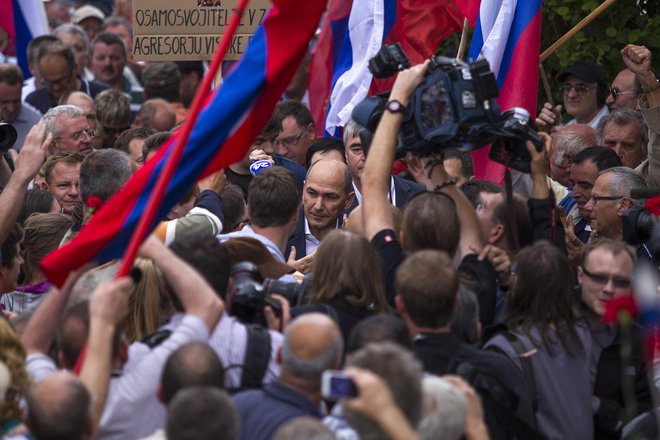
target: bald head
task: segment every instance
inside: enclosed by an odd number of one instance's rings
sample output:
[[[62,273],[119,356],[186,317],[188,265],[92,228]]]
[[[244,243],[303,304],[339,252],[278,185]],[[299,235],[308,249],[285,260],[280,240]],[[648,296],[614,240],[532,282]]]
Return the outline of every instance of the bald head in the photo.
[[[74,91],[76,92],[71,93],[62,104],[72,105],[77,107],[83,110],[91,128],[95,130],[96,128],[96,106],[94,100],[90,96],[83,92],[79,91]]]
[[[176,123],[176,115],[171,105],[166,100],[159,98],[154,98],[144,102],[136,118],[136,126],[139,126],[153,129],[160,132],[164,131],[168,131],[172,129]]]
[[[322,240],[325,235],[336,228],[342,211],[350,207],[354,196],[351,175],[345,163],[336,160],[324,159],[312,164],[308,170],[303,190],[303,201],[304,213],[311,232],[318,240]]]
[[[315,313],[308,313],[300,316],[293,321],[286,330],[284,344],[282,350],[282,366],[283,372],[305,379],[318,380],[324,370],[339,367],[343,351],[343,341],[341,333],[334,321],[325,314]]]
[[[62,439],[74,440],[91,438],[92,432],[91,403],[91,395],[84,385],[78,378],[67,372],[55,372],[33,388],[27,397],[28,409],[27,423],[31,432],[35,437],[43,440]]]

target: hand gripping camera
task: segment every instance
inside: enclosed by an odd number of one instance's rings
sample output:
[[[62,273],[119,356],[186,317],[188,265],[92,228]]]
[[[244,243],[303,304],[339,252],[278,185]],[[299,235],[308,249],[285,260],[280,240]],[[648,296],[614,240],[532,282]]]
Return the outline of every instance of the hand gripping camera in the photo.
[[[513,108],[501,114],[495,99],[499,93],[497,82],[486,60],[479,60],[468,65],[458,60],[435,55],[429,65],[429,73],[412,94],[408,108],[404,112],[401,128],[398,135],[397,154],[399,158],[409,151],[419,155],[440,153],[447,148],[455,148],[471,151],[491,143],[490,158],[505,165],[523,172],[530,172],[530,157],[524,143],[529,139],[540,152],[543,147],[543,139],[530,127],[530,114],[522,108]],[[375,77],[387,77],[411,65],[399,44],[384,46],[369,63],[369,68]],[[390,93],[367,97],[355,107],[352,114],[354,120],[371,131],[375,131]]]

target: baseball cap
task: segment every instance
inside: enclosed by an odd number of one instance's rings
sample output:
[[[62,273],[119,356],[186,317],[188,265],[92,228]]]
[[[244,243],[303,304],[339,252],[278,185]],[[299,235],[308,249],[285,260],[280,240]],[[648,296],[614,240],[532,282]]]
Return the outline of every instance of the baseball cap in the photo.
[[[607,78],[605,72],[601,66],[593,61],[589,60],[579,60],[557,75],[557,79],[563,83],[568,75],[573,75],[587,82],[594,82],[600,85],[608,86]]]
[[[233,265],[242,261],[248,261],[256,265],[264,278],[278,279],[284,275],[294,272],[294,268],[276,259],[265,246],[259,240],[249,237],[236,237],[228,240],[223,243],[230,256],[232,266]]]
[[[96,18],[101,21],[105,21],[105,14],[98,8],[94,6],[90,5],[85,5],[76,10],[73,15],[72,20],[73,24],[78,24],[84,20],[88,18]]]

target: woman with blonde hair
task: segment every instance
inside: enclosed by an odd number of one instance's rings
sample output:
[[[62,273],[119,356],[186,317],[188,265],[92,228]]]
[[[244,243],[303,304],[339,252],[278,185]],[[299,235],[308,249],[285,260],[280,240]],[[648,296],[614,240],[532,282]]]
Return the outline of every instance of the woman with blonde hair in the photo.
[[[11,377],[9,386],[0,407],[0,427],[1,425],[0,437],[13,433],[21,424],[23,413],[21,409],[21,401],[28,391],[31,384],[29,376],[26,369],[26,351],[22,344],[20,339],[16,334],[9,323],[4,319],[0,318],[0,361],[4,363],[9,371]]]
[[[352,328],[360,321],[370,315],[386,311],[388,307],[386,302],[382,278],[377,254],[365,237],[354,233],[342,230],[337,230],[331,232],[321,243],[316,251],[313,276],[307,301],[311,304],[321,304],[331,307],[336,314],[339,325],[346,341]]]
[[[166,322],[169,317],[169,304],[162,293],[163,281],[161,273],[151,260],[137,258],[133,267],[140,270],[141,275],[140,279],[135,285],[129,299],[129,312],[124,329],[125,337],[130,343],[141,340],[155,333],[162,324]]]

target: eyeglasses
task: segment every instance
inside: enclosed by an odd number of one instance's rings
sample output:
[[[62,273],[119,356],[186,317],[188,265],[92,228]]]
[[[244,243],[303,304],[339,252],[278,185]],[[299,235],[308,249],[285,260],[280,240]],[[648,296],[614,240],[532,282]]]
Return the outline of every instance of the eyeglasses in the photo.
[[[73,74],[73,69],[71,69],[66,76],[60,78],[55,80],[50,80],[44,77],[42,77],[42,82],[44,86],[49,86],[56,85],[63,86],[67,84],[70,80]]]
[[[104,135],[113,136],[118,135],[131,128],[130,127],[130,126],[121,127],[119,128],[107,127],[103,125],[102,126]]]
[[[581,266],[583,272],[595,283],[601,285],[605,285],[611,280],[614,287],[618,289],[625,289],[629,288],[631,284],[631,280],[628,278],[610,277],[606,275],[600,274],[595,274],[590,272],[583,266]]]
[[[611,87],[610,90],[610,94],[615,101],[617,100],[620,95],[633,94],[638,95],[641,93],[638,91],[632,91],[624,92],[620,91],[615,88]]]
[[[590,200],[595,204],[599,201],[612,201],[621,199],[622,198],[626,196],[603,196],[591,195]]]
[[[297,144],[305,133],[307,133],[308,129],[306,129],[302,131],[297,135],[292,137],[281,139],[276,139],[275,142],[276,145],[281,145],[287,148],[289,148],[292,146],[297,145]]]
[[[570,84],[563,84],[560,88],[560,89],[564,94],[568,94],[573,90],[578,94],[584,94],[589,90],[597,87],[597,85],[595,85],[589,86],[585,84],[576,84],[574,85]]]
[[[86,129],[88,130],[82,130],[74,133],[69,137],[60,137],[55,139],[58,140],[64,140],[68,139],[73,140],[77,142],[79,142],[83,140],[85,135],[91,140],[95,137],[95,131],[91,129]]]

